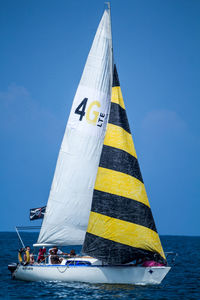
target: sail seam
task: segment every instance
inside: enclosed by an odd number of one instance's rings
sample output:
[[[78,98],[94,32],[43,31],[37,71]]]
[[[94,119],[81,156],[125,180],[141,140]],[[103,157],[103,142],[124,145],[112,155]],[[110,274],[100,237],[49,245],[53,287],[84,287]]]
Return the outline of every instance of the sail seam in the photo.
[[[109,119],[108,123],[118,126],[122,128],[127,132],[130,134],[131,134],[131,132],[128,121],[126,113],[126,110],[124,109],[118,104],[114,102],[111,102],[111,110]]]
[[[164,257],[164,255],[158,234],[154,231],[146,227],[117,219],[106,216],[93,212],[91,212],[87,232],[106,239],[110,240],[133,247],[142,248],[151,251],[155,251],[159,253]],[[115,228],[119,228],[116,232]],[[123,233],[126,232],[126,235]]]
[[[135,200],[115,195],[116,194],[111,194],[96,190],[94,190],[93,197],[93,201],[91,211],[104,215],[121,220],[134,223],[148,228],[153,230],[153,231],[157,232],[156,228],[150,207],[149,207],[142,203]]]
[[[112,97],[111,102],[115,103],[119,105],[124,109],[125,109],[125,105],[123,99],[121,91],[121,88],[116,86],[117,87],[113,87],[112,90]]]
[[[159,253],[157,251],[155,256],[155,249],[149,250],[142,248],[135,247],[127,245],[100,237],[96,235],[86,232],[86,242],[83,248],[84,253],[86,248],[87,250],[88,255],[92,254],[93,247],[97,244],[101,246],[97,248],[97,250],[96,255],[102,260],[104,261],[106,256],[106,261],[110,264],[115,264],[120,263],[124,264],[132,261],[138,257],[146,257],[146,259],[153,260],[165,260],[165,256],[163,256]],[[157,259],[154,257],[157,256]]]
[[[149,202],[147,196],[144,184],[142,182],[135,178],[129,175],[116,171],[100,167],[99,167],[94,189],[121,196],[135,200],[143,203],[148,206],[149,206]]]
[[[107,128],[107,130],[104,141],[104,145],[105,145],[120,149],[125,151],[137,158],[137,157],[131,134],[130,134],[122,128],[122,127],[111,124],[108,123]]]
[[[99,167],[101,167],[120,172],[131,176],[139,180],[143,183],[143,179],[140,171],[139,164],[137,158],[136,158],[127,152],[118,148],[113,147],[111,146],[103,145],[102,155],[100,160]]]

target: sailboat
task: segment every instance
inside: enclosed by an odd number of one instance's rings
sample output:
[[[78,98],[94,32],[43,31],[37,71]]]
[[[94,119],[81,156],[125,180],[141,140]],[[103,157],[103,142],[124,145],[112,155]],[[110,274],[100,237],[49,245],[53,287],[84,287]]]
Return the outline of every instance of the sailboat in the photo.
[[[113,61],[110,6],[104,12],[95,35],[73,102],[60,150],[47,205],[38,240],[34,247],[45,247],[75,245],[82,245],[82,256],[63,259],[62,264],[38,263],[26,265],[18,264],[12,271],[12,278],[29,281],[74,281],[94,283],[131,284],[159,284],[170,270],[156,228],[147,196],[134,145],[127,117],[116,66]],[[137,265],[138,260],[144,263]]]

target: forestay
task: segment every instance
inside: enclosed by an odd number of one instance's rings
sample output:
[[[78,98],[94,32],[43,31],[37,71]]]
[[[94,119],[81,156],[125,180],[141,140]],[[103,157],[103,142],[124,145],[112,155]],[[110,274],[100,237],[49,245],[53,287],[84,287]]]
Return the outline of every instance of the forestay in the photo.
[[[105,10],[96,33],[80,82],[73,101],[72,107],[59,154],[47,206],[45,215],[39,237],[36,245],[67,245],[82,244],[84,239],[85,232],[87,227],[95,180],[102,148],[110,106],[112,73],[112,46],[110,16],[109,11]]]

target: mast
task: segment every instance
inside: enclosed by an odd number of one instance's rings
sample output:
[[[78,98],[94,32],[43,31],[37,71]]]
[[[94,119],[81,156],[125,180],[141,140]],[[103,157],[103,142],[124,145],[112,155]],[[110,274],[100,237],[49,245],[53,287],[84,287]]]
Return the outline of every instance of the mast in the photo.
[[[110,55],[112,59],[110,74],[111,74],[111,84],[113,80],[113,75],[114,61],[113,46],[112,33],[112,29],[111,14],[111,7],[110,2],[105,2],[106,5],[107,3],[108,8],[107,8],[109,16],[110,26],[111,39],[110,50]],[[112,84],[111,86],[111,94],[112,92]]]

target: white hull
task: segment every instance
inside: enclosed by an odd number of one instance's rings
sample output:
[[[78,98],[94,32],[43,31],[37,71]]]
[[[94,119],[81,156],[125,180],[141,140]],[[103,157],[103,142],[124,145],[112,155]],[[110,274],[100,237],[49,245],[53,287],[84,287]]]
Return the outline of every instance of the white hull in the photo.
[[[77,282],[99,283],[118,284],[130,284],[141,285],[156,284],[160,284],[161,282],[169,271],[171,267],[148,267],[122,266],[75,266],[53,265],[32,265],[26,266],[18,265],[17,269],[13,274],[13,278],[26,281],[54,281]]]

